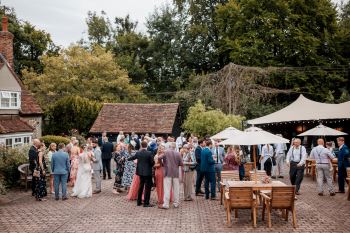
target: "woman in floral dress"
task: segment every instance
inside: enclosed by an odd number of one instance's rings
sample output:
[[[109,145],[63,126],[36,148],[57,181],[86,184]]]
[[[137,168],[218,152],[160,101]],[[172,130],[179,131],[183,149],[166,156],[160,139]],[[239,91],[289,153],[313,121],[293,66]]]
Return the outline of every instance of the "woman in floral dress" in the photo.
[[[123,191],[120,189],[123,187],[122,184],[122,179],[124,171],[125,157],[126,156],[124,151],[122,150],[122,146],[119,144],[117,144],[115,148],[115,150],[112,154],[113,157],[116,164],[116,168],[114,171],[115,175],[115,180],[113,188],[114,190],[112,191],[116,194],[118,194]]]
[[[71,162],[70,179],[69,185],[73,187],[75,184],[77,176],[79,164],[79,155],[81,150],[80,149],[78,145],[80,145],[79,144],[78,140],[75,140],[72,148],[71,149],[71,153],[70,158]]]
[[[39,170],[40,174],[40,176],[38,177],[34,177],[35,181],[36,179],[35,186],[35,197],[37,201],[43,201],[47,200],[42,198],[46,196],[47,196],[46,183],[46,164],[44,156],[44,153],[46,148],[44,143],[42,143],[40,147],[38,149],[38,155],[36,163],[36,169]]]
[[[129,150],[125,151],[125,162],[124,171],[122,179],[122,186],[129,190],[130,187],[133,179],[133,177],[136,171],[136,167],[134,161],[127,161],[128,158],[134,156],[136,152],[134,146],[137,144],[133,141],[131,141],[129,145],[128,143],[128,149]]]

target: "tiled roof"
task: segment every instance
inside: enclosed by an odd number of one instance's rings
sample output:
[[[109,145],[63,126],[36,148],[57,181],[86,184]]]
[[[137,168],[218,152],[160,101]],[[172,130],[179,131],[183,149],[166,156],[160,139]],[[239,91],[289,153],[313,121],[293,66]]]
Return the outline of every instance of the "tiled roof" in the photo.
[[[16,116],[0,116],[0,134],[12,133],[23,132],[33,132],[34,128],[24,121],[21,120],[20,117]]]
[[[22,89],[21,98],[21,109],[20,111],[21,115],[41,114],[43,113],[41,108],[40,107],[36,102],[34,98],[30,92],[25,89]]]
[[[162,104],[123,104],[121,103],[113,104],[104,104],[90,131],[92,133],[100,133],[104,131],[111,133],[116,133],[120,131],[126,132],[145,133],[154,133],[159,134],[172,133],[173,128],[178,108],[178,103]]]
[[[20,114],[23,115],[30,115],[43,114],[43,112],[39,105],[36,102],[33,96],[25,87],[22,82],[18,77],[16,74],[9,65],[5,58],[0,54],[0,70],[4,64],[5,65],[7,66],[11,72],[13,76],[21,87],[22,90],[21,95],[21,107]]]

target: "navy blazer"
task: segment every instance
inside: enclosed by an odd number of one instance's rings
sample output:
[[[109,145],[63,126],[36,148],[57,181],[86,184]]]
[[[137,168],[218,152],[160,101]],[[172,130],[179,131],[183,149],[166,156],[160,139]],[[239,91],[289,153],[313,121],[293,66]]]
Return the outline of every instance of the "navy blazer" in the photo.
[[[201,172],[215,172],[215,165],[214,167],[215,162],[212,156],[212,154],[211,150],[207,147],[203,149],[201,153],[201,159],[200,168]]]
[[[114,147],[112,143],[110,142],[107,142],[103,143],[101,150],[102,154],[102,159],[111,159],[112,157],[112,153],[114,149]]]
[[[350,155],[349,148],[344,144],[340,150],[339,149],[338,156],[338,167],[340,167],[344,166],[345,168],[350,167],[350,163],[349,158],[350,160]]]
[[[201,156],[202,148],[198,145],[195,150],[195,154],[196,162],[197,162],[196,169],[200,169],[201,160]]]
[[[51,169],[53,174],[60,175],[68,174],[70,170],[70,166],[68,153],[64,152],[63,150],[59,150],[52,155],[51,164]]]
[[[28,151],[29,163],[29,169],[33,172],[36,167],[37,164],[38,152],[35,146],[33,144],[30,148],[29,153]]]

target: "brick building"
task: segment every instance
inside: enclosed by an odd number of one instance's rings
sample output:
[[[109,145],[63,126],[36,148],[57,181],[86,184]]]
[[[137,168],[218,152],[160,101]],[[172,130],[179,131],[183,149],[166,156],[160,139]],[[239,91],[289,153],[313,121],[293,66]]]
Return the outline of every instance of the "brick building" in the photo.
[[[13,147],[28,143],[34,138],[41,137],[42,121],[42,110],[33,97],[30,92],[26,89],[21,81],[17,76],[14,71],[13,41],[14,37],[12,33],[7,30],[8,22],[6,17],[2,17],[2,31],[0,31],[0,144],[4,144],[8,147]]]

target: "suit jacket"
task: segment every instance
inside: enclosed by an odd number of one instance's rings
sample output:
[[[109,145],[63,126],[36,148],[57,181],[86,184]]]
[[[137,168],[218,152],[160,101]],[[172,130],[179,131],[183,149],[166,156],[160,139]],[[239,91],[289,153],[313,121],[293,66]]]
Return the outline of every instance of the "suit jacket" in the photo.
[[[30,148],[29,153],[28,151],[29,163],[29,169],[33,172],[35,168],[37,163],[38,153],[38,152],[35,146],[33,144]]]
[[[215,162],[212,156],[212,154],[211,150],[207,147],[203,149],[201,153],[201,158],[200,171],[203,172],[215,172]]]
[[[102,159],[111,159],[112,157],[113,147],[114,147],[112,143],[110,142],[106,142],[104,143],[103,144],[101,149],[102,155]]]
[[[94,150],[94,155],[95,161],[93,161],[92,165],[92,169],[95,170],[101,170],[103,169],[102,162],[102,153],[100,148],[98,147],[97,146]]]
[[[195,150],[195,156],[197,164],[196,167],[197,170],[200,169],[201,160],[201,156],[202,148],[198,145]]]
[[[61,174],[60,175],[68,174],[70,170],[69,156],[68,153],[64,152],[63,150],[59,150],[52,155],[51,165],[52,173],[57,175]]]
[[[218,149],[218,153],[219,151],[218,155],[221,165],[222,165],[224,161],[225,151],[224,153],[224,148],[223,148],[219,146]],[[216,158],[217,154],[216,153],[216,147],[213,147],[211,150],[213,157],[214,158]]]
[[[154,165],[154,159],[152,153],[152,152],[143,149],[139,151],[135,154],[135,155],[127,159],[129,161],[137,159],[137,163],[136,174],[140,176],[152,176],[152,169]]]
[[[344,166],[345,168],[350,167],[350,163],[349,158],[350,160],[350,155],[349,148],[344,144],[340,150],[339,149],[338,156],[338,167]]]

